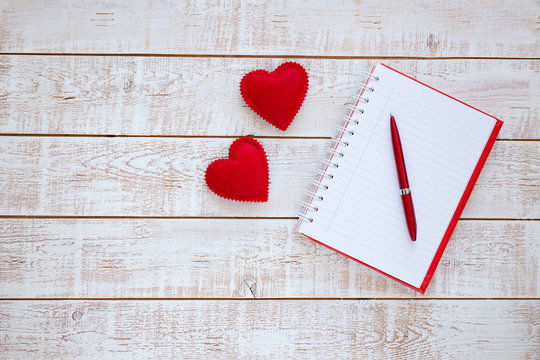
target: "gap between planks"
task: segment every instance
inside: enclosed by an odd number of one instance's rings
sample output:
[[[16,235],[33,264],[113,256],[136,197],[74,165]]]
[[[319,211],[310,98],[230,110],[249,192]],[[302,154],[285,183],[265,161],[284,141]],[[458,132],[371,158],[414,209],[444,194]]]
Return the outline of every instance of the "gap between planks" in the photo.
[[[184,219],[188,220],[195,219],[218,220],[298,220],[298,217],[248,217],[246,216],[242,217],[210,216],[207,217],[203,216],[130,216],[87,216],[83,215],[77,216],[43,215],[0,215],[0,219]],[[540,218],[460,218],[459,221],[540,221]]]
[[[90,298],[79,297],[73,298],[60,297],[56,298],[0,298],[0,302],[5,301],[315,301],[403,301],[431,301],[435,300],[448,301],[482,301],[486,300],[525,301],[533,301],[540,300],[540,298],[509,298],[500,297],[502,298],[485,297],[465,298],[459,297],[447,298],[443,297],[439,298],[408,298],[360,297],[346,297],[342,298],[338,297],[333,298],[323,297],[288,297],[278,298],[272,297],[250,298],[229,298],[225,297],[215,298],[198,298],[188,297],[184,298],[150,297],[138,298],[134,297],[102,298]]]
[[[257,136],[253,134],[245,135],[135,135],[121,134],[117,135],[113,134],[106,134],[102,135],[98,134],[45,134],[13,133],[0,133],[0,137],[4,136],[5,137],[86,137],[93,138],[91,137],[106,138],[180,138],[184,138],[188,139],[193,138],[198,139],[202,138],[225,139],[235,139],[239,137],[249,137],[263,139],[301,139],[324,140],[330,140],[332,137],[318,136],[273,136],[269,135],[265,136]],[[525,141],[532,141],[528,139],[522,139]]]
[[[327,140],[333,139],[332,137],[320,136],[275,136],[267,135],[260,136],[252,134],[246,135],[169,135],[133,135],[121,134],[117,135],[113,134],[106,134],[102,135],[98,134],[37,134],[23,133],[25,134],[17,133],[0,133],[0,137],[77,137],[100,138],[177,138],[187,138],[185,139],[193,138],[197,139],[202,138],[227,139],[235,139],[239,137],[249,137],[261,139],[296,139]],[[513,139],[499,138],[495,141],[511,141],[515,142],[520,141],[524,142],[529,141],[533,142],[536,141],[540,141],[540,139]]]
[[[277,59],[323,59],[346,60],[438,60],[530,60],[528,61],[540,60],[540,57],[505,57],[473,56],[469,57],[465,56],[445,57],[422,57],[400,56],[350,56],[310,55],[293,55],[287,54],[265,55],[221,54],[174,54],[156,53],[152,54],[140,53],[50,53],[28,52],[0,52],[0,55],[11,56],[79,56],[77,57],[88,56],[119,57],[165,57],[188,58],[254,58]]]

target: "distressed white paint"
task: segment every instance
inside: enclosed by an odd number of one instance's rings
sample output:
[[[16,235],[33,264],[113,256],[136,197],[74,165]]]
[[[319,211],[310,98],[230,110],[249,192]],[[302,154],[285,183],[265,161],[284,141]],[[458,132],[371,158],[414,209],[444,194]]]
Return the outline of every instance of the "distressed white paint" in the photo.
[[[1,219],[0,227],[0,298],[216,298],[363,298],[408,297],[435,298],[503,298],[538,297],[540,289],[538,282],[540,221],[460,221],[426,294],[422,295],[317,244],[294,231],[295,220],[265,219],[238,220],[234,219]]]
[[[204,180],[204,174],[208,165],[214,160],[228,156],[228,148],[235,139],[225,138],[113,138],[59,137],[5,137],[0,137],[0,187],[11,190],[0,193],[0,213],[5,215],[78,216],[161,216],[294,217],[306,196],[304,192],[315,178],[315,173],[331,141],[326,139],[290,139],[268,138],[259,139],[268,156],[270,176],[270,193],[268,203],[255,203],[235,202],[223,199],[209,191]],[[540,211],[538,184],[540,180],[540,166],[537,155],[540,151],[540,142],[497,141],[462,215],[466,218],[537,218]]]
[[[189,135],[236,136],[252,134],[259,136],[331,137],[346,111],[346,105],[356,93],[365,72],[376,62],[381,61],[503,120],[504,124],[499,135],[503,139],[540,139],[540,61],[522,60],[375,60],[220,58],[206,58],[67,56],[0,56],[0,133],[41,134],[145,135]],[[305,67],[310,77],[309,91],[302,107],[291,126],[284,132],[275,128],[257,116],[242,100],[239,90],[239,81],[246,72],[261,68],[271,71],[285,60],[297,61]]]
[[[2,321],[0,350],[6,358],[28,357],[51,358],[113,358],[117,359],[172,358],[206,359],[211,358],[242,359],[348,359],[352,358],[431,359],[537,359],[540,342],[538,327],[540,320],[540,303],[534,300],[474,300],[470,301],[440,300],[350,300],[346,301],[290,300],[253,301],[249,300],[133,301],[5,301],[0,308],[0,317]]]
[[[326,139],[263,139],[271,167],[271,198],[269,204],[239,204],[217,199],[205,189],[201,177],[209,161],[225,155],[232,139],[203,138],[210,135],[330,137],[361,73],[378,59],[355,60],[337,57],[413,56],[412,60],[384,61],[506,121],[499,137],[506,139],[538,139],[539,63],[538,4],[534,0],[483,2],[455,1],[364,1],[355,3],[238,1],[233,3],[149,1],[85,2],[62,0],[41,3],[10,0],[0,3],[0,53],[203,54],[198,57],[36,56],[0,55],[0,133],[34,134],[151,135],[204,136],[196,139],[0,137],[0,215],[15,215],[30,218],[0,220],[0,296],[50,299],[0,301],[0,350],[6,358],[296,358],[384,358],[453,359],[536,358],[540,350],[538,331],[538,221],[461,221],[426,295],[435,300],[405,299],[421,296],[292,232],[293,219],[33,219],[34,215],[81,216],[293,216],[316,161],[321,157]],[[463,215],[468,218],[537,218],[540,211],[538,141],[497,142]],[[257,68],[272,69],[286,58],[208,58],[204,54],[312,56],[326,58],[296,58],[311,73],[311,89],[297,120],[285,134],[271,128],[244,106],[235,92],[241,74]],[[255,297],[310,297],[314,300],[196,300],[202,298],[248,298]],[[57,298],[104,297],[149,297],[148,301],[132,300],[74,301]],[[396,299],[349,301],[323,300],[334,296]],[[421,57],[459,57],[454,60],[425,60]],[[501,57],[506,59],[473,59],[469,57]],[[495,301],[482,298],[513,298]]]
[[[537,16],[540,10],[538,2],[531,0],[501,0],[494,2],[455,0],[421,1],[379,0],[354,1],[248,1],[223,2],[213,1],[124,1],[117,3],[106,1],[83,2],[63,0],[44,2],[10,0],[0,3],[0,51],[4,52],[185,54],[359,56],[484,57],[538,57],[540,49]]]

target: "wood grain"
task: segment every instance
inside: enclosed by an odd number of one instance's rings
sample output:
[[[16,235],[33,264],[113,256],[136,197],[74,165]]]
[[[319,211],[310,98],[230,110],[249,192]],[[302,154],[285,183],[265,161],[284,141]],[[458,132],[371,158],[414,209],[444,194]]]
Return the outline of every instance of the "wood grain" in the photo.
[[[382,2],[371,0],[361,2],[295,1],[276,1],[271,3],[245,0],[232,3],[209,1],[185,2],[155,1],[123,1],[121,5],[105,1],[97,1],[92,3],[64,1],[44,2],[23,2],[12,0],[0,3],[0,52],[58,53],[97,53],[271,55],[360,56],[483,57],[539,57],[540,39],[537,15],[540,10],[538,2],[531,0],[500,0],[495,3],[461,1],[408,1],[405,7],[402,1],[395,0]]]
[[[241,135],[323,137],[332,136],[346,111],[346,107],[362,81],[362,76],[377,60],[294,59],[306,68],[310,76],[310,88],[303,107],[293,123],[285,133],[276,129],[261,119],[245,105],[238,91],[240,79],[245,73],[258,68],[271,70],[287,59],[134,57],[66,56],[0,56],[0,128],[0,133],[27,134],[157,135],[236,136]],[[499,137],[507,139],[540,139],[540,61],[522,60],[462,60],[384,60],[382,61],[497,117],[505,122]]]
[[[353,353],[355,358],[430,359],[537,359],[540,342],[538,327],[540,320],[540,303],[536,301],[497,300],[475,301],[386,301],[382,300],[322,301],[164,301],[151,301],[27,301],[5,302],[1,306],[0,348],[4,356],[10,358],[31,356],[43,358],[113,358],[117,359],[176,358],[278,359],[291,358],[297,359],[330,358],[350,359]]]
[[[229,147],[234,139],[196,138],[149,138],[15,137],[0,137],[0,187],[9,191],[0,192],[0,215],[43,216],[161,216],[178,217],[188,216],[265,217],[295,217],[301,202],[305,198],[304,191],[315,178],[315,173],[330,141],[323,139],[259,139],[268,156],[270,172],[270,194],[268,203],[242,203],[219,198],[208,190],[204,181],[204,173],[209,163],[218,158],[227,157]],[[540,167],[538,156],[540,152],[540,142],[526,142],[498,141],[495,146],[463,213],[464,218],[537,218],[540,213],[539,189]]]
[[[305,238],[294,230],[295,220],[265,219],[242,220],[228,219],[209,220],[205,219],[0,219],[0,298],[307,298],[409,298],[413,297],[442,298],[527,298],[538,297],[540,289],[538,268],[540,221],[460,221],[427,291],[424,296]]]
[[[539,2],[534,0],[458,1],[276,1],[240,0],[232,2],[198,1],[127,0],[122,2],[57,0],[42,2],[7,0],[0,3],[0,305],[0,358],[144,359],[149,358],[314,359],[537,359],[540,352],[539,248],[540,228],[540,141],[540,125],[540,51]],[[456,229],[428,291],[423,296],[298,235],[294,230],[296,210],[329,141],[320,138],[332,136],[365,70],[380,60],[505,121],[499,139],[526,141],[497,141],[464,213]],[[286,60],[299,61],[310,73],[310,91],[296,120],[286,133],[271,128],[242,103],[236,87],[244,73],[259,68],[270,70]],[[234,136],[258,135],[270,158],[270,201],[265,204],[236,203],[220,199],[207,190],[202,177],[209,162],[224,156]]]

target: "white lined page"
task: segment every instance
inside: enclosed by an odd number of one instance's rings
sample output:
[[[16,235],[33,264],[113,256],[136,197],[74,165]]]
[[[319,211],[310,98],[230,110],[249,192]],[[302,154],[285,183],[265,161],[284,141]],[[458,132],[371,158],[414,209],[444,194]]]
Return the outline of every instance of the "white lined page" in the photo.
[[[417,288],[421,286],[441,241],[496,123],[495,119],[433,90],[382,65],[377,65],[373,75],[378,76],[379,81],[369,80],[369,86],[375,89],[363,95],[369,98],[369,103],[357,105],[365,112],[353,111],[352,116],[359,124],[349,123],[346,128],[354,131],[354,136],[347,135],[350,147],[339,146],[345,157],[332,159],[339,162],[339,168],[328,167],[327,172],[334,174],[333,179],[322,180],[328,185],[328,190],[319,187],[316,194],[324,196],[324,200],[317,203],[319,211],[310,214],[314,222],[301,221],[299,228],[300,232]],[[417,221],[417,242],[412,242],[409,237],[401,200],[390,134],[390,114],[394,115],[400,134]]]

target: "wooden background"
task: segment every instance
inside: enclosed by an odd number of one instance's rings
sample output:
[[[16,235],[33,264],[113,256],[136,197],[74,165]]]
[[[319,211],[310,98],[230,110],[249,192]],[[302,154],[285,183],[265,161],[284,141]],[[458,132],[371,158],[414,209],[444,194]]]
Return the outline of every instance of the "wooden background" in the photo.
[[[540,6],[538,1],[259,1],[8,1],[0,2],[0,342],[0,358],[189,358],[272,359],[384,358],[401,359],[540,359],[539,251],[540,235]],[[299,205],[350,98],[370,66],[380,60],[506,121],[427,292],[423,296],[298,235],[293,229]],[[298,61],[310,74],[310,90],[294,124],[285,132],[274,129],[243,104],[237,87],[244,73],[260,68],[271,70],[286,60]],[[210,194],[203,182],[205,168],[212,160],[225,156],[232,141],[242,135],[254,135],[269,154],[271,181],[268,204],[237,204]]]

